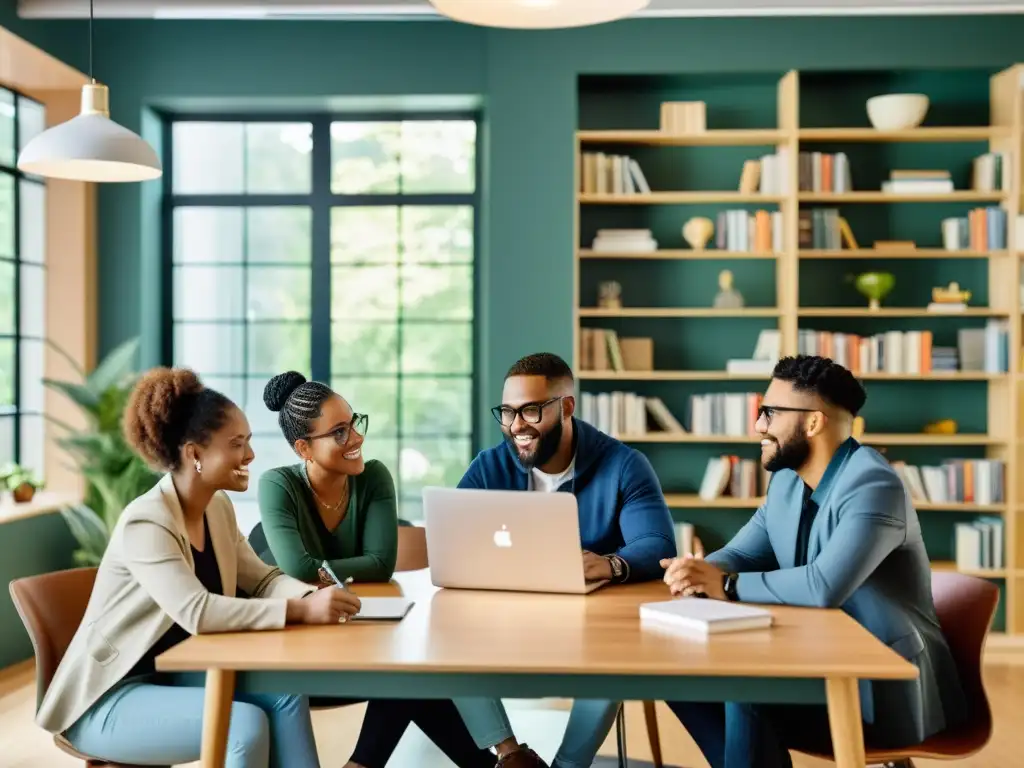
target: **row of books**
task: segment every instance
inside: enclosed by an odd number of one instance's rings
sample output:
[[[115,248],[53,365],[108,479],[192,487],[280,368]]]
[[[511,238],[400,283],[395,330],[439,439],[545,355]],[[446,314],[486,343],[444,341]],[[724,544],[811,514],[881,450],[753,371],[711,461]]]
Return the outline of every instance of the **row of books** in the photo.
[[[972,250],[981,251],[1007,249],[1008,223],[1006,211],[998,206],[971,209],[966,216],[945,218],[942,222],[942,238],[946,250]]]
[[[1003,373],[1008,371],[1009,347],[1009,324],[1007,319],[990,319],[983,328],[962,328],[957,330],[957,347],[934,347],[932,331],[889,331],[867,336],[848,333],[803,329],[798,330],[798,350],[800,354],[828,357],[847,368],[856,375],[870,373],[907,374],[920,374],[961,371],[966,372]]]
[[[888,180],[882,182],[880,191],[890,194],[941,194],[955,191],[949,171],[945,170],[891,170]]]
[[[585,327],[580,329],[580,369],[586,371],[650,371],[653,367],[653,340],[648,337],[640,337],[636,338],[620,337],[616,331],[611,329]]]
[[[957,523],[955,527],[955,554],[957,569],[961,571],[1000,569],[1005,567],[1004,550],[1004,524],[1002,519],[997,517],[980,517],[968,523]]]
[[[919,466],[900,461],[891,461],[891,466],[899,474],[914,502],[926,502],[936,504],[961,503],[985,505],[1005,503],[1005,463],[1002,459],[950,459],[933,466]]]
[[[709,458],[698,494],[701,499],[710,501],[723,496],[744,499],[761,497],[766,495],[770,474],[759,461],[749,458],[744,458],[734,455],[722,455]]]
[[[686,431],[660,398],[642,396],[634,392],[615,391],[599,393],[582,393],[580,399],[579,418],[610,436],[619,437],[630,435],[641,435],[654,431],[682,433]]]
[[[758,210],[753,212],[741,209],[720,211],[717,216],[715,238],[715,247],[721,250],[739,252],[782,253],[784,246],[784,226],[781,211]]]
[[[989,152],[974,158],[972,165],[972,187],[975,191],[984,192],[1006,191],[1010,189],[1011,179],[1011,164],[1009,160],[1009,154],[1005,152]]]
[[[802,151],[798,157],[798,191],[840,193],[844,193],[853,190],[849,160],[846,154],[842,152],[836,153],[814,152]]]
[[[713,393],[692,395],[689,400],[690,420],[690,432],[696,435],[708,435],[746,437],[753,434],[763,396],[761,393]]]
[[[857,248],[850,226],[836,208],[802,209],[798,215],[798,247],[804,249],[821,249],[838,250],[844,247]]]
[[[585,194],[611,194],[616,195],[649,194],[651,190],[638,162],[629,156],[608,154],[601,152],[585,152],[582,157],[581,192]]]

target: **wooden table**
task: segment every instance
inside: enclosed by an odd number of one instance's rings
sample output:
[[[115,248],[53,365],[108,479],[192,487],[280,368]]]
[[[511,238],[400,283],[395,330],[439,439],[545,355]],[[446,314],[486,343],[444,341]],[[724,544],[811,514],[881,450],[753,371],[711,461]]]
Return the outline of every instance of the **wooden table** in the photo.
[[[828,703],[837,768],[863,768],[865,761],[857,679],[915,679],[918,670],[841,611],[771,606],[777,623],[770,629],[725,634],[705,640],[639,626],[638,607],[643,602],[669,598],[662,582],[606,588],[587,596],[549,595],[435,589],[426,570],[398,575],[391,585],[359,585],[353,590],[364,596],[402,593],[417,602],[402,622],[352,622],[335,626],[291,626],[282,631],[193,636],[156,659],[159,671],[206,673],[202,768],[223,768],[234,690],[367,698],[551,697],[641,700],[742,701],[766,703]]]

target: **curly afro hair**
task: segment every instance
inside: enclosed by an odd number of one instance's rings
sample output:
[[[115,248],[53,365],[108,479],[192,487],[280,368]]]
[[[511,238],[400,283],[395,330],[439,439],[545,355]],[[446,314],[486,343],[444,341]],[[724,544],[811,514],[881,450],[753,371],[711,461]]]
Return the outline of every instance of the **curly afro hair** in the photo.
[[[795,390],[814,393],[827,402],[856,416],[866,401],[866,394],[861,384],[848,369],[828,358],[817,356],[799,355],[780,359],[773,370],[772,378],[790,382]]]
[[[234,403],[220,392],[206,388],[191,369],[158,367],[148,371],[139,378],[128,400],[123,417],[123,435],[133,450],[152,466],[169,471],[177,471],[181,464],[181,449],[188,441],[203,445],[208,443],[210,436],[224,424]]]

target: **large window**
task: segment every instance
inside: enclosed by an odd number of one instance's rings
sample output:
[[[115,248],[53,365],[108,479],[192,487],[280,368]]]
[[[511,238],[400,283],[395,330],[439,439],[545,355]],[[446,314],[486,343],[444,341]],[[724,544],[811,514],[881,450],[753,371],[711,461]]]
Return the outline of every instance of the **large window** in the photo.
[[[477,123],[472,116],[354,120],[325,116],[304,120],[172,120],[169,124],[171,150],[167,214],[171,256],[169,280],[173,321],[166,338],[167,356],[175,364],[190,366],[244,407],[254,431],[255,475],[273,466],[297,460],[261,399],[268,377],[291,368],[330,384],[370,421],[363,454],[383,461],[394,475],[404,518],[418,519],[423,485],[456,483],[472,458],[475,408],[473,389],[477,156]],[[247,525],[256,519],[255,484],[236,504]]]
[[[21,148],[45,127],[45,112],[41,104],[0,87],[0,466],[13,460],[42,475],[44,471],[44,386],[46,291],[45,266],[45,186],[42,179],[26,176],[16,170],[17,155]]]

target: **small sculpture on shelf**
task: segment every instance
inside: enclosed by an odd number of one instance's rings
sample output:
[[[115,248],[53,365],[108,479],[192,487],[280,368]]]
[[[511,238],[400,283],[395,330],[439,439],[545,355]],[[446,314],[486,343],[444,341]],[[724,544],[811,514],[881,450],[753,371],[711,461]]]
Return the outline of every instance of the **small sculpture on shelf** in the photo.
[[[717,309],[737,309],[744,307],[744,301],[743,297],[733,286],[733,273],[729,270],[721,270],[718,281],[720,290],[715,297],[713,306]]]
[[[856,276],[854,282],[857,290],[864,296],[869,299],[869,310],[879,310],[881,302],[891,292],[895,285],[895,278],[891,273],[881,272],[867,272]]]
[[[599,284],[597,304],[599,308],[606,309],[621,309],[622,305],[621,300],[621,285],[616,281],[604,281]]]
[[[710,219],[703,217],[693,217],[686,222],[682,229],[682,233],[683,237],[693,250],[704,250],[714,232],[714,224]]]
[[[944,288],[935,286],[932,290],[932,301],[934,304],[957,305],[966,305],[972,295],[971,291],[961,290],[959,284],[955,281],[950,283]]]

